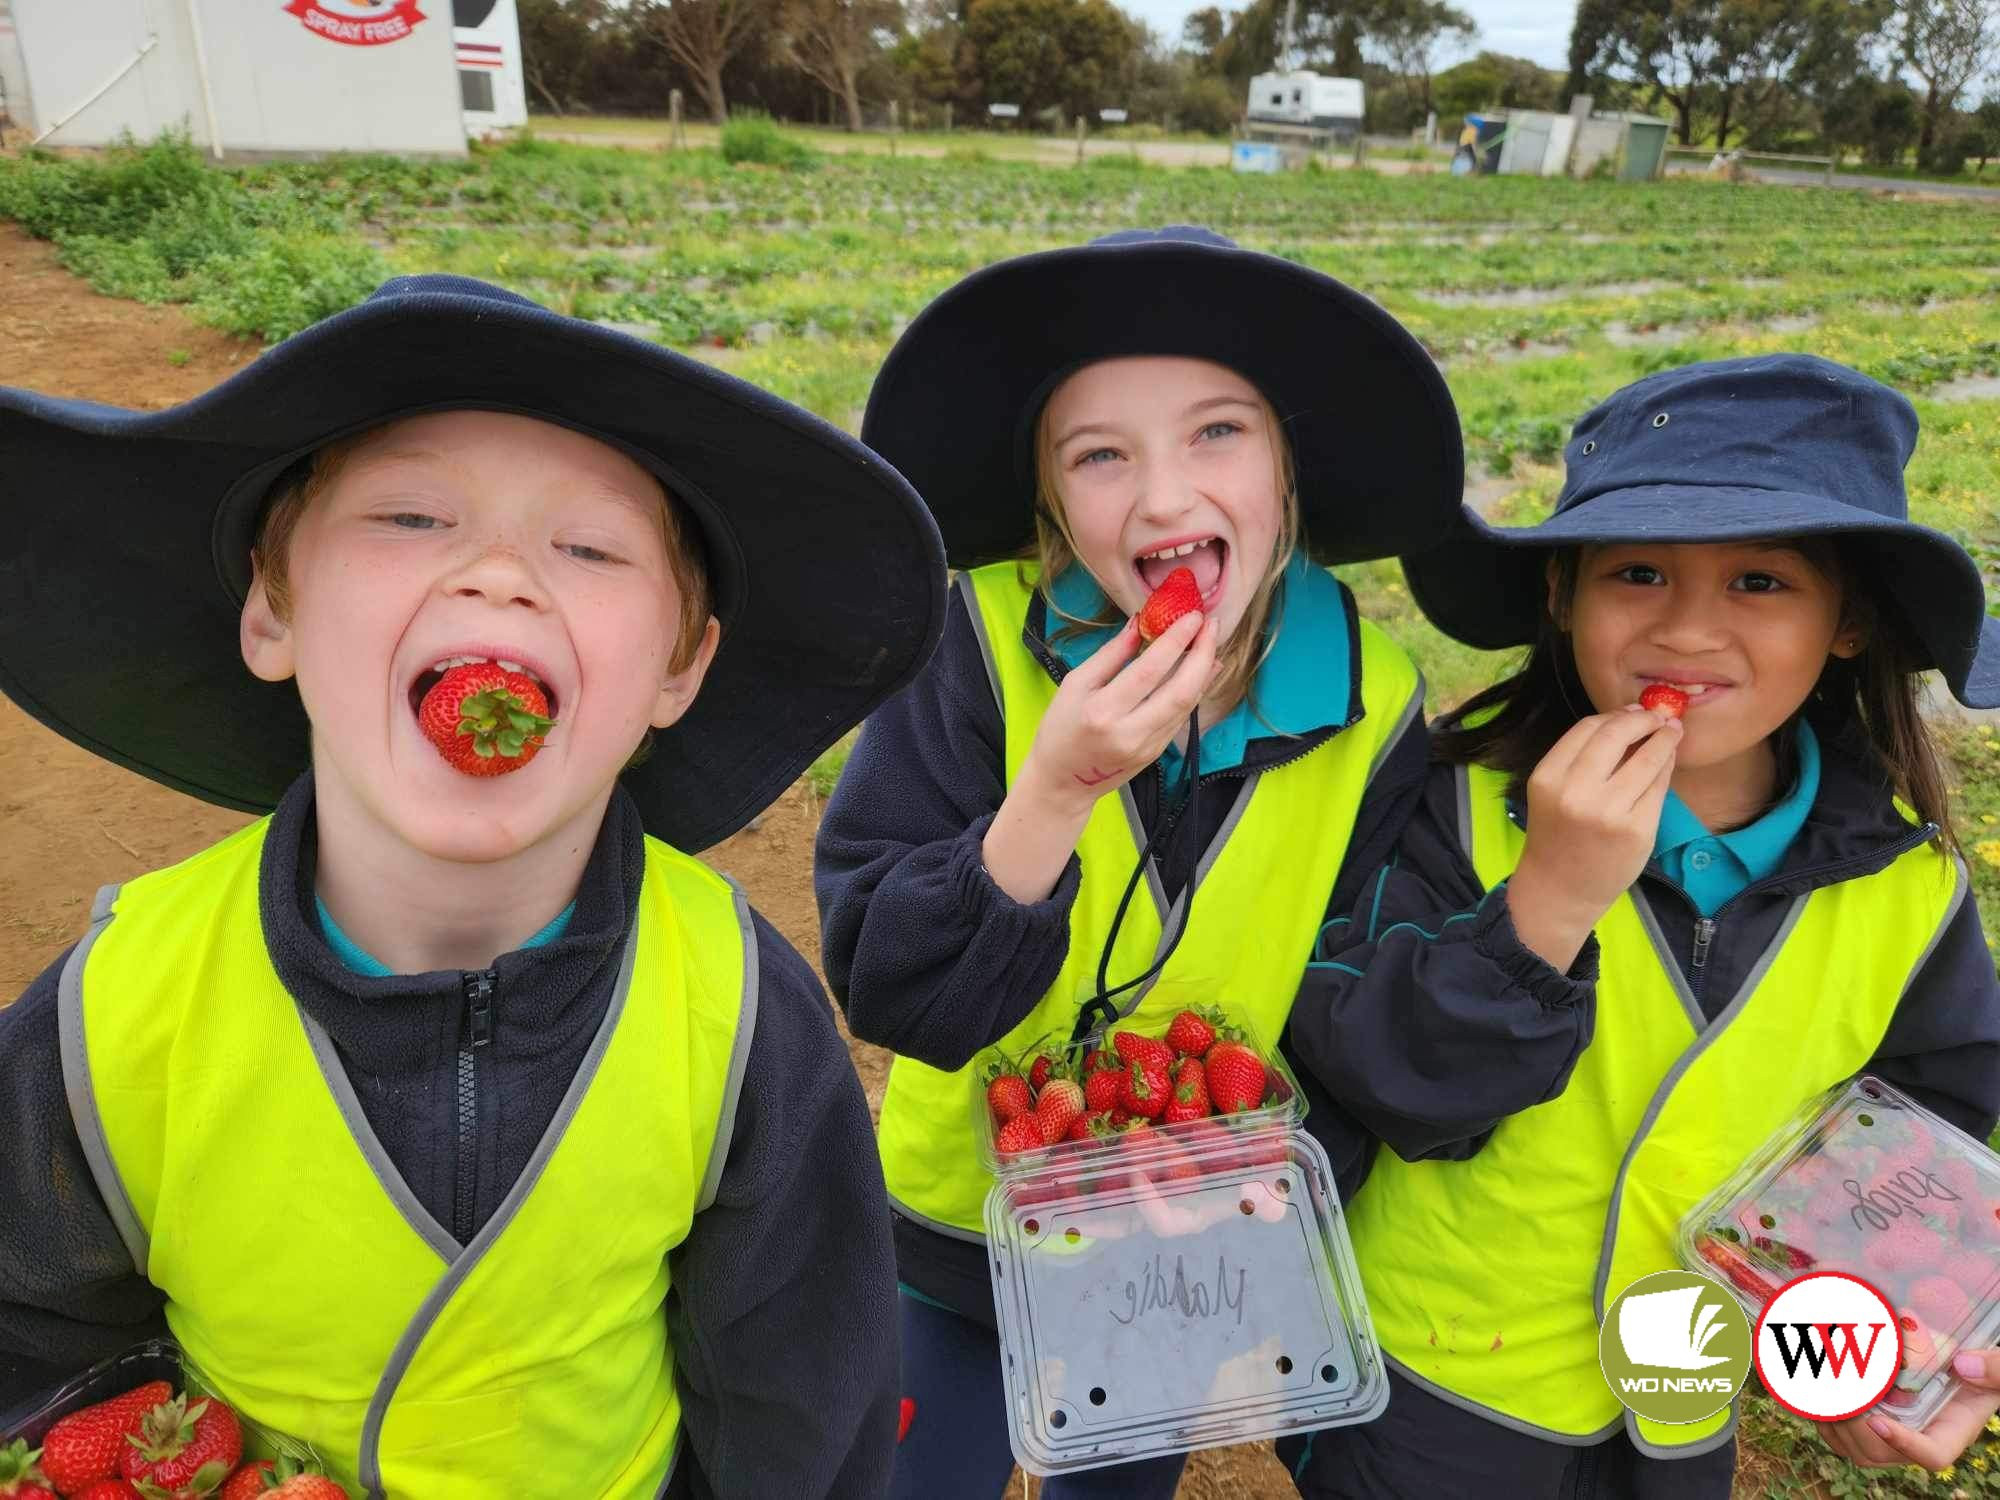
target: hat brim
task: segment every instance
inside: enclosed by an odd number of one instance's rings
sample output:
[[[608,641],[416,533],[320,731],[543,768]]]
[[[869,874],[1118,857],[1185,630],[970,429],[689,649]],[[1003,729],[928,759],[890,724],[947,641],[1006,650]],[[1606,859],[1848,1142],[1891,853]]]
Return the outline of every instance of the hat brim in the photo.
[[[1534,641],[1547,603],[1547,557],[1557,548],[1608,543],[1694,544],[1848,534],[1868,536],[1872,582],[1897,602],[1931,658],[1922,665],[1938,669],[1960,702],[1979,709],[2000,706],[2000,623],[1985,614],[1983,585],[1975,563],[1953,539],[1921,525],[1856,509],[1822,496],[1747,487],[1646,485],[1604,493],[1531,527],[1494,527],[1467,506],[1446,540],[1402,558],[1413,599],[1439,629],[1472,647],[1500,650]]]
[[[889,459],[925,497],[938,521],[951,565],[966,568],[1020,554],[1033,539],[1033,479],[1023,434],[1054,377],[1098,360],[1145,355],[1196,357],[1228,366],[1252,382],[1273,405],[1292,443],[1304,526],[1313,555],[1330,564],[1391,556],[1428,541],[1449,524],[1463,494],[1463,446],[1456,409],[1437,365],[1413,336],[1371,300],[1320,272],[1262,253],[1189,241],[1152,240],[1054,250],[1005,261],[975,273],[940,295],[911,323],[888,356],[873,386],[862,426],[862,440]]]
[[[945,574],[939,536],[919,497],[892,468],[839,430],[755,387],[658,346],[513,300],[435,291],[373,300],[302,332],[200,398],[155,414],[0,389],[0,505],[10,532],[0,559],[0,687],[36,719],[92,752],[201,799],[242,810],[268,811],[308,762],[308,725],[295,687],[255,680],[241,661],[237,626],[251,543],[270,482],[294,460],[338,436],[421,411],[469,407],[529,414],[615,443],[657,474],[698,519],[725,635],[694,706],[624,778],[649,832],[689,852],[723,839],[778,796],[821,753],[920,670],[942,632]]]

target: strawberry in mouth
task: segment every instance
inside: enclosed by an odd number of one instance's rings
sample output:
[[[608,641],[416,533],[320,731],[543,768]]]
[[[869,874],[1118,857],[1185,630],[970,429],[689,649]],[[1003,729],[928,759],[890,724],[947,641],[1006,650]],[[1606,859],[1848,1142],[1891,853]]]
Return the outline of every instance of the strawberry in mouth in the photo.
[[[1644,685],[1636,700],[1643,709],[1663,711],[1675,718],[1684,718],[1688,711],[1726,690],[1731,684],[1713,680],[1687,681],[1662,677],[1642,679]]]
[[[1176,539],[1134,558],[1134,567],[1140,582],[1150,596],[1177,570],[1186,569],[1193,577],[1203,613],[1213,613],[1221,595],[1228,562],[1228,544],[1216,535]]]
[[[512,660],[456,657],[443,659],[417,677],[409,693],[421,729],[448,765],[464,774],[479,777],[503,775],[525,767],[539,751],[554,726],[553,699],[539,678]]]

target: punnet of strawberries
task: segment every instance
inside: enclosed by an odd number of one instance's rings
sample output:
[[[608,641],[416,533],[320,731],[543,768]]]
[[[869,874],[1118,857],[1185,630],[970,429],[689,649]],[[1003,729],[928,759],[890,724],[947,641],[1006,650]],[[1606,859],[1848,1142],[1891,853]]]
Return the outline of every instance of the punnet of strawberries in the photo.
[[[1143,1139],[1148,1133],[1173,1131],[1210,1118],[1253,1115],[1292,1100],[1293,1088],[1280,1066],[1218,1008],[1198,1005],[1177,1012],[1164,1029],[1129,1026],[1111,1031],[1098,1046],[1073,1051],[1058,1044],[1033,1046],[1024,1057],[990,1052],[976,1071],[995,1161],[1004,1166],[1038,1161],[1053,1148]]]
[[[1690,1215],[1685,1238],[1703,1269],[1727,1284],[1754,1318],[1785,1284],[1811,1271],[1842,1271],[1870,1283],[1897,1311],[1905,1372],[1885,1399],[1892,1408],[1928,1408],[1950,1384],[1949,1362],[1965,1344],[1991,1345],[2000,1331],[2000,1158],[1871,1077],[1848,1086],[1810,1129],[1771,1160],[1753,1157],[1745,1183],[1733,1183]]]
[[[37,1447],[20,1437],[0,1441],[0,1496],[10,1500],[244,1500],[254,1497],[277,1497],[281,1500],[347,1500],[345,1489],[310,1463],[290,1457],[244,1460],[244,1424],[233,1409],[216,1397],[158,1379],[66,1413],[46,1428]]]

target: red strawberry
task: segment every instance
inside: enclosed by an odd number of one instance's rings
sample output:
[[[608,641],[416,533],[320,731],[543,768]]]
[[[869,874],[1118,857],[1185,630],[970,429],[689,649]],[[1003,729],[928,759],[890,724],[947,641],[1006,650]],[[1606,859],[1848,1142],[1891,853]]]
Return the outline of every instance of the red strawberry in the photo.
[[[1163,1041],[1128,1031],[1112,1033],[1113,1045],[1119,1059],[1127,1066],[1136,1061],[1150,1061],[1165,1069],[1170,1069],[1173,1062],[1173,1049]]]
[[[1110,1124],[1114,1130],[1123,1131],[1133,1122],[1135,1116],[1121,1105],[1110,1111]],[[1118,1076],[1122,1096],[1125,1075],[1121,1072]]]
[[[347,1493],[339,1483],[323,1474],[305,1471],[284,1479],[274,1488],[266,1491],[264,1500],[348,1500]]]
[[[1205,1118],[1210,1112],[1210,1103],[1203,1062],[1190,1056],[1180,1063],[1173,1076],[1173,1095],[1162,1116],[1164,1123],[1176,1125]]]
[[[1736,1248],[1724,1241],[1704,1236],[1696,1242],[1698,1253],[1721,1272],[1732,1284],[1762,1302],[1775,1295],[1779,1284],[1742,1257]]]
[[[1683,716],[1689,704],[1689,695],[1679,689],[1663,683],[1656,682],[1650,684],[1640,693],[1638,701],[1642,709],[1663,712],[1677,719]]]
[[[26,1441],[18,1439],[0,1449],[0,1496],[12,1500],[57,1500],[56,1491],[50,1487],[47,1477],[39,1465],[40,1451],[29,1449]]]
[[[899,1413],[898,1440],[899,1444],[906,1438],[914,1419],[916,1408],[914,1398],[904,1397],[900,1400]]]
[[[1915,1369],[1927,1364],[1935,1358],[1938,1351],[1935,1335],[1913,1311],[1900,1307],[1897,1311],[1897,1322],[1901,1332],[1902,1362],[1905,1368]]]
[[[1193,573],[1188,567],[1176,567],[1151,594],[1136,617],[1141,639],[1149,643],[1162,635],[1184,614],[1201,611],[1201,592]]]
[[[1046,1085],[1049,1079],[1063,1065],[1060,1057],[1050,1053],[1044,1052],[1036,1055],[1031,1066],[1028,1079],[1032,1091],[1038,1096]]]
[[[212,1473],[209,1489],[218,1486],[236,1464],[241,1454],[241,1430],[235,1412],[219,1399],[207,1398],[189,1402],[184,1394],[154,1407],[142,1420],[138,1432],[126,1438],[127,1450],[120,1459],[120,1471],[129,1480],[147,1482],[169,1493],[191,1487],[200,1492]]]
[[[1003,1125],[1031,1111],[1035,1102],[1028,1080],[1008,1066],[996,1061],[988,1065],[986,1098],[995,1122]]]
[[[1991,1257],[1976,1250],[1962,1249],[1947,1257],[1942,1270],[1972,1298],[1983,1298],[1991,1289],[1998,1268]]]
[[[1942,1258],[1942,1247],[1938,1237],[1916,1223],[1905,1220],[1894,1223],[1885,1231],[1868,1242],[1863,1257],[1869,1266],[1877,1271],[1919,1274],[1938,1269]]]
[[[107,1478],[93,1482],[72,1496],[70,1500],[145,1500],[140,1491],[129,1482],[121,1478]]]
[[[506,671],[493,662],[465,664],[451,668],[425,694],[419,706],[420,727],[448,764],[469,776],[496,776],[523,768],[535,757],[554,725],[543,688],[525,673]]]
[[[1092,1112],[1113,1110],[1118,1107],[1124,1083],[1124,1070],[1115,1064],[1111,1066],[1087,1073],[1083,1084],[1087,1110]]]
[[[126,1435],[137,1432],[144,1415],[173,1396],[172,1386],[166,1381],[156,1381],[65,1416],[50,1428],[43,1441],[41,1465],[51,1484],[64,1494],[72,1494],[94,1480],[114,1476],[127,1449]]]
[[[1197,1007],[1179,1012],[1170,1024],[1165,1037],[1166,1044],[1177,1053],[1193,1057],[1202,1057],[1215,1042],[1224,1022],[1221,1013],[1212,1007]]]
[[[1147,1120],[1158,1119],[1167,1109],[1172,1093],[1171,1079],[1168,1066],[1156,1060],[1134,1060],[1126,1076],[1121,1096],[1121,1105],[1132,1114]]]
[[[1065,1138],[1070,1141],[1090,1141],[1103,1139],[1114,1133],[1110,1112],[1101,1110],[1084,1112],[1073,1121]]]
[[[1266,1087],[1266,1070],[1262,1061],[1250,1047],[1240,1041],[1218,1042],[1209,1052],[1205,1065],[1210,1102],[1217,1114],[1236,1113],[1257,1108],[1262,1104]]]
[[[1036,1106],[1036,1117],[1045,1143],[1052,1144],[1063,1141],[1071,1126],[1085,1111],[1085,1097],[1082,1088],[1074,1081],[1064,1076],[1051,1081],[1042,1092]]]
[[[1910,1287],[1907,1299],[1910,1309],[1914,1311],[1933,1329],[1948,1330],[1955,1328],[1972,1311],[1972,1305],[1964,1290],[1955,1282],[1942,1275],[1929,1275],[1917,1279]]]
[[[276,1477],[278,1466],[273,1460],[254,1460],[241,1466],[227,1479],[218,1493],[217,1500],[254,1500],[265,1495],[278,1482]]]
[[[1006,1122],[996,1138],[995,1147],[998,1154],[1005,1157],[1040,1148],[1046,1144],[1038,1117],[1031,1113],[1023,1113]]]

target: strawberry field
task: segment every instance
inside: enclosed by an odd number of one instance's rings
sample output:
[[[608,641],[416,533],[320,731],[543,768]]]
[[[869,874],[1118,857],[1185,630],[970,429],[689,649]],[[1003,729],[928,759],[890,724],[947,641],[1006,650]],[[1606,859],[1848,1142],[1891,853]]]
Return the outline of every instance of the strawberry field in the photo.
[[[1697,359],[1795,348],[1844,360],[1915,397],[1925,430],[1909,474],[1914,516],[1970,545],[2000,598],[2000,206],[1679,180],[1643,185],[1334,171],[1265,178],[1106,156],[1063,167],[990,158],[970,145],[942,157],[802,156],[786,167],[729,163],[719,150],[635,151],[524,140],[437,164],[379,158],[215,170],[173,141],[92,158],[0,157],[0,214],[51,245],[65,267],[128,309],[117,317],[174,321],[148,349],[144,402],[130,363],[72,391],[134,406],[185,397],[255,349],[218,335],[273,341],[357,299],[394,271],[449,270],[503,283],[558,308],[692,351],[853,429],[878,363],[904,323],[944,286],[988,261],[1129,226],[1194,221],[1327,271],[1375,295],[1443,362],[1467,431],[1470,498],[1498,517],[1529,520],[1554,497],[1567,424],[1597,398],[1640,374]],[[1974,1449],[1951,1477],[1850,1471],[1768,1403],[1751,1403],[1739,1491],[1748,1494],[2000,1494],[1999,1450]],[[1960,786],[1953,806],[1989,931],[2000,930],[2000,725],[1939,718]],[[1492,677],[1503,661],[1449,644],[1415,614],[1393,564],[1350,571],[1364,607],[1412,649],[1441,708]],[[97,808],[135,784],[10,715],[0,722],[9,835],[41,836],[29,802],[61,777],[119,777],[77,805]],[[768,822],[759,858],[783,865],[784,893],[751,893],[809,956],[818,952],[805,876],[815,799],[838,771],[837,751]],[[45,872],[68,857],[0,893],[15,989],[79,931],[93,880],[50,901]],[[1224,1452],[1191,1464],[1184,1495],[1290,1494],[1270,1460]],[[148,864],[189,853],[219,831],[185,818],[150,843],[119,819],[105,837]],[[54,383],[23,350],[52,303],[7,322],[0,293],[0,381]],[[60,343],[104,346],[108,303],[93,302],[84,331]]]

